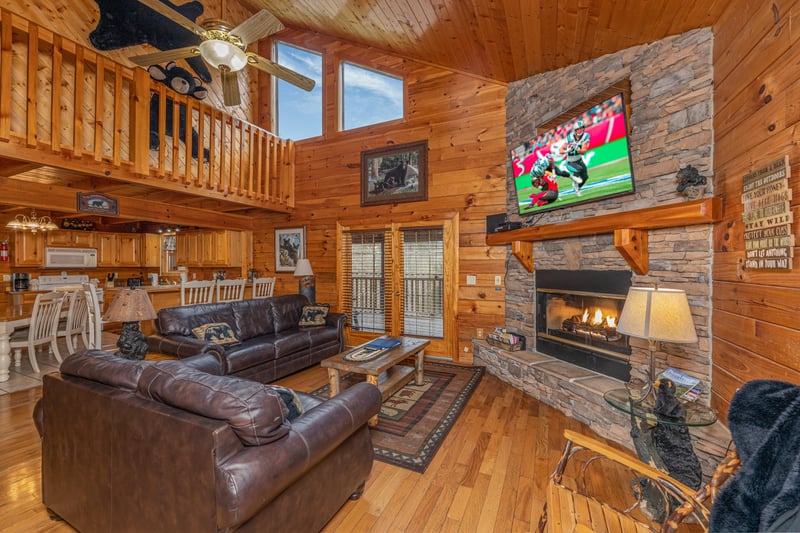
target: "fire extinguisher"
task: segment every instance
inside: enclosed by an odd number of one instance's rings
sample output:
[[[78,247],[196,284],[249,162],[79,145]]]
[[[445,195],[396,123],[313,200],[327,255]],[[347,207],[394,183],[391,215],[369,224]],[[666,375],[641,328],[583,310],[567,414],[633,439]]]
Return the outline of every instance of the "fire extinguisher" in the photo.
[[[9,261],[9,252],[8,243],[7,241],[4,241],[0,242],[0,262],[5,262]]]

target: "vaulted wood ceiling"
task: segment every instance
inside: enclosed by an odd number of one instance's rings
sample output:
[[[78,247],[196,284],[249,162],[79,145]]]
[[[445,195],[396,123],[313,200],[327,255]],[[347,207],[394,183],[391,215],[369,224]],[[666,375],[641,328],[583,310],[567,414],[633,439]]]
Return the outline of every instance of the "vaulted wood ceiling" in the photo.
[[[316,32],[445,68],[505,83],[514,81],[697,28],[710,26],[725,8],[726,0],[498,0],[241,0],[243,5],[255,11],[264,8],[275,14],[288,28]],[[66,186],[149,200],[153,198],[176,205],[247,217],[253,213],[247,206],[151,189],[140,184],[132,184],[23,164],[19,167],[12,161],[4,161],[0,174],[31,182],[50,183],[56,181]],[[205,5],[225,11],[225,0],[200,0]],[[180,5],[183,0],[172,0]]]
[[[502,82],[511,82],[693,29],[710,26],[727,4],[724,0],[365,0],[242,0],[255,9],[267,8],[289,28],[315,31],[403,56]]]

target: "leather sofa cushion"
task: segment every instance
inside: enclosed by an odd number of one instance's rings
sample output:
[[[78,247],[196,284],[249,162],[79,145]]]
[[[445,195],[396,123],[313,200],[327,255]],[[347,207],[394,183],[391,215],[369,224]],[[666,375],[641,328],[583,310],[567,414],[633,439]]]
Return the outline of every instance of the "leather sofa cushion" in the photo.
[[[236,345],[227,348],[223,362],[226,374],[233,374],[275,359],[275,346],[270,342],[264,342],[268,339],[270,339],[274,336],[261,337],[253,338]]]
[[[228,376],[215,376],[189,367],[178,361],[159,361],[143,370],[136,393],[145,398],[152,399],[209,418],[226,421],[245,446],[258,446],[276,441],[289,433],[290,425],[286,420],[288,411],[279,394],[265,385],[256,382]]]
[[[278,359],[287,355],[306,351],[311,348],[311,338],[308,331],[302,330],[298,330],[293,332],[285,332],[275,337],[273,345],[275,356]]]
[[[237,329],[234,314],[229,303],[213,303],[182,306],[160,309],[156,322],[159,332],[163,335],[179,335],[194,338],[193,329],[208,323],[225,323],[231,325],[237,338],[241,339],[240,333]]]
[[[131,360],[121,358],[101,350],[86,350],[77,352],[64,359],[60,366],[60,370],[62,374],[80,377],[130,391],[136,391],[139,380],[144,368],[152,365],[153,361]]]
[[[274,333],[274,322],[272,306],[269,298],[260,298],[237,301],[231,303],[232,310],[235,317],[239,340],[244,341],[255,337]]]
[[[290,294],[273,297],[271,300],[273,309],[274,324],[275,332],[280,333],[286,330],[293,329],[297,329],[302,312],[303,307],[310,304],[309,300],[304,296],[299,294]]]

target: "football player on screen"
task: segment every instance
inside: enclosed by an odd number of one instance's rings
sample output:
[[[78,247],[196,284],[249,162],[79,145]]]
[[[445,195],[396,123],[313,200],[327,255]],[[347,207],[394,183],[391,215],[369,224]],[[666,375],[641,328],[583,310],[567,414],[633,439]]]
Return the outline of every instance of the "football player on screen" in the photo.
[[[580,119],[575,122],[573,129],[566,137],[566,141],[561,147],[561,152],[566,154],[566,166],[570,173],[570,177],[573,182],[573,186],[576,196],[581,196],[580,190],[588,180],[588,170],[585,162],[583,156],[589,148],[590,140],[590,134],[585,131],[585,122]]]

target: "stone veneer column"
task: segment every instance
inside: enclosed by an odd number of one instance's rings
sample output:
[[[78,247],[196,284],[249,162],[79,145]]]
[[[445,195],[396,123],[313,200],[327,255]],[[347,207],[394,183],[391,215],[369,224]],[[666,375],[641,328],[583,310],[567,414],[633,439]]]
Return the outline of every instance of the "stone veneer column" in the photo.
[[[548,212],[537,217],[536,225],[687,201],[676,189],[675,172],[690,164],[707,177],[710,185],[706,196],[712,196],[712,128],[713,104],[712,30],[699,29],[509,84],[507,99],[507,142],[509,150],[534,136],[536,127],[580,104],[623,78],[631,79],[630,145],[636,190],[634,194]],[[476,342],[475,357],[501,378],[597,429],[600,434],[629,446],[628,421],[596,398],[612,385],[609,378],[583,375],[582,369],[540,360],[541,354],[535,353],[535,273],[529,273],[508,253],[506,284],[506,328],[525,335],[529,352],[504,356],[484,343]],[[710,383],[710,328],[712,253],[712,226],[704,225],[649,231],[650,270],[647,275],[633,275],[633,286],[661,286],[686,289],[700,342],[693,345],[667,344],[656,355],[657,372],[670,365]],[[630,268],[613,246],[613,233],[537,242],[534,247],[535,269],[626,270]],[[631,339],[633,371],[644,372],[649,359],[646,340]],[[507,209],[510,220],[523,221],[516,212],[513,176],[509,165]],[[723,454],[717,445],[699,445],[713,454]],[[587,397],[593,395],[594,410],[585,411]],[[539,371],[536,367],[551,368],[554,372]]]

